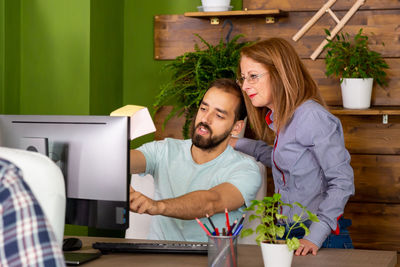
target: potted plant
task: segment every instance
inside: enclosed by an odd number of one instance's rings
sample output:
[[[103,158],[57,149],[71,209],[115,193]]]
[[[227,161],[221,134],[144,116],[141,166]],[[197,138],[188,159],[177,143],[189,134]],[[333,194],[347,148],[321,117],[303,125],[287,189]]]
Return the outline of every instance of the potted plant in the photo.
[[[249,221],[257,219],[261,222],[255,229],[246,229],[241,233],[242,237],[249,236],[255,232],[257,233],[256,240],[261,247],[264,263],[265,266],[272,267],[276,266],[283,267],[287,267],[291,266],[293,255],[293,251],[297,249],[300,245],[299,240],[295,237],[290,237],[291,231],[298,228],[304,229],[305,235],[309,235],[309,229],[304,223],[307,219],[315,222],[319,221],[315,214],[307,210],[308,209],[296,201],[293,204],[285,203],[281,200],[281,194],[276,193],[271,197],[265,197],[261,200],[253,200],[251,205],[246,210],[256,211],[249,217]],[[293,205],[300,207],[301,211],[300,215],[294,214],[292,218],[292,224],[285,235],[285,226],[288,222],[288,217],[280,213],[282,207],[287,206],[293,209]]]
[[[183,135],[185,139],[189,137],[189,131],[191,122],[197,111],[200,102],[208,88],[209,84],[216,79],[221,78],[230,78],[235,79],[241,48],[249,44],[248,42],[239,43],[238,39],[244,35],[236,35],[232,40],[224,42],[222,38],[216,46],[210,44],[197,34],[195,34],[207,48],[201,50],[197,43],[194,52],[189,52],[185,53],[166,65],[165,68],[172,71],[172,76],[170,81],[162,86],[154,104],[155,111],[164,105],[172,104],[173,108],[171,112],[165,119],[164,124],[175,115],[181,116],[183,113],[186,119],[183,128]]]
[[[380,53],[370,50],[368,46],[368,36],[363,35],[362,27],[351,42],[349,33],[337,35],[333,40],[327,39],[328,43],[324,48],[328,51],[325,59],[326,67],[326,76],[334,75],[340,78],[343,103],[344,108],[357,109],[365,109],[370,107],[373,82],[374,79],[380,86],[387,85],[385,69],[389,68],[387,64]],[[329,31],[325,30],[327,35],[331,36]]]

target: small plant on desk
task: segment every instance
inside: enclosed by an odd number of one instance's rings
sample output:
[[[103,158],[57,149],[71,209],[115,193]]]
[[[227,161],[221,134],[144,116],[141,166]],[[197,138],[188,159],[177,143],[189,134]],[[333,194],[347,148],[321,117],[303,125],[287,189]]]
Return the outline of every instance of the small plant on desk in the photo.
[[[266,197],[262,200],[253,200],[251,206],[246,209],[256,212],[249,217],[249,221],[256,219],[260,220],[260,224],[256,227],[255,231],[257,234],[256,241],[261,247],[265,265],[273,266],[271,258],[273,255],[278,257],[277,262],[277,266],[284,266],[283,259],[281,258],[286,258],[288,262],[288,266],[290,266],[293,255],[293,251],[300,247],[300,243],[297,237],[289,237],[291,232],[295,229],[300,228],[304,229],[305,235],[309,235],[309,229],[304,223],[307,219],[315,222],[319,221],[316,215],[308,210],[306,207],[295,201],[293,204],[285,203],[281,200],[281,194],[276,193],[271,197]],[[280,213],[281,209],[285,206],[292,208],[297,205],[301,210],[300,215],[296,214],[293,215],[291,223],[289,224],[288,217]],[[247,228],[242,233],[242,237],[250,235],[254,233],[253,229]],[[281,252],[274,251],[273,253],[267,252],[270,248],[277,249],[287,255],[283,256],[276,256]],[[285,225],[289,225],[290,225],[289,229],[285,235]]]

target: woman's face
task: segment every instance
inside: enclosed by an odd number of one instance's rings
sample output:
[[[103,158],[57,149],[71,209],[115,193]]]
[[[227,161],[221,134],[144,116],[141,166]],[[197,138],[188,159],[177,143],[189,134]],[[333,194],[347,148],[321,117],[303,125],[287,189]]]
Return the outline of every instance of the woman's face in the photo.
[[[261,64],[246,56],[241,57],[240,65],[242,81],[242,90],[247,94],[250,99],[253,106],[258,107],[267,107],[273,111],[272,93],[270,75],[267,69]]]

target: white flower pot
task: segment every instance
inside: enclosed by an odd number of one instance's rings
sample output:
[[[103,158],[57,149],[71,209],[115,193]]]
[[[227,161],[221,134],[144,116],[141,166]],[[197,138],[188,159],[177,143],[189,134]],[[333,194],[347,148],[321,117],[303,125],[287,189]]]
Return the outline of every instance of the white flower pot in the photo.
[[[343,78],[341,85],[342,98],[343,102],[343,107],[350,109],[366,109],[370,107],[372,90],[373,82],[373,78],[367,78],[363,79],[361,78]]]
[[[265,267],[290,267],[292,262],[293,256],[294,251],[290,251],[287,245],[285,244],[277,244],[261,243],[261,247],[264,264]]]
[[[202,0],[201,3],[202,3],[202,7],[205,12],[214,11],[225,11],[229,10],[230,6],[230,0]]]

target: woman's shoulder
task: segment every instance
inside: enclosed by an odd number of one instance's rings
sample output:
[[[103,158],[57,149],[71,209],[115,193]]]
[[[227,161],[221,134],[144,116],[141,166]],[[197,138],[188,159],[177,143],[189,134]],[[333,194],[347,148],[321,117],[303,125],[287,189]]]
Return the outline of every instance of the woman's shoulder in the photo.
[[[323,120],[330,120],[337,121],[338,119],[328,110],[325,107],[313,100],[308,100],[302,104],[297,108],[295,112],[294,117],[297,117],[298,120],[302,120],[313,119],[318,121]]]
[[[326,108],[314,101],[310,100],[304,103],[296,110],[295,115],[293,119],[293,130],[295,133],[296,139],[301,140],[305,143],[313,143],[312,139],[324,136],[326,136],[330,133],[338,131],[341,132],[342,127],[339,119],[329,112]]]

